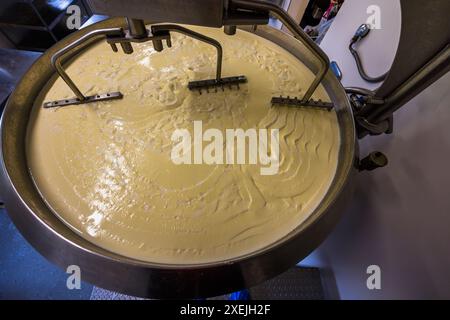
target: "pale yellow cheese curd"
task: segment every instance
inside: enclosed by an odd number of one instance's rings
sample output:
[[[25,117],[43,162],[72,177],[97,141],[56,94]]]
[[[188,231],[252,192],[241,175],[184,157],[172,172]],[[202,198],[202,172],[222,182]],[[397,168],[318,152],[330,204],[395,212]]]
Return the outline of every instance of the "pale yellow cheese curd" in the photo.
[[[216,53],[214,47],[173,32],[173,47],[157,53],[150,43],[134,44],[135,52],[130,55],[112,52],[108,44],[101,42],[80,54],[66,70],[85,95],[121,91],[125,98],[118,100],[48,109],[42,108],[43,102],[75,96],[60,78],[42,93],[36,104],[28,132],[27,155],[30,171],[42,196],[57,215],[82,236],[98,246],[121,255],[155,263],[185,264],[221,261],[251,253],[270,245],[296,228],[309,216],[322,200],[335,174],[340,140],[336,112],[299,108],[271,107],[270,100],[273,95],[303,96],[314,75],[287,51],[256,35],[242,31],[231,37],[219,29],[191,27],[195,30],[220,41],[224,50],[223,75],[228,76],[246,75],[249,81],[239,89],[200,95],[187,89],[188,81],[214,78]],[[170,155],[175,143],[170,139],[175,129],[187,129],[192,133],[194,121],[202,121],[204,131],[209,128],[226,129],[279,129],[280,161],[278,174],[261,176],[261,165],[217,164],[174,164]],[[329,101],[327,94],[321,87],[314,97]]]

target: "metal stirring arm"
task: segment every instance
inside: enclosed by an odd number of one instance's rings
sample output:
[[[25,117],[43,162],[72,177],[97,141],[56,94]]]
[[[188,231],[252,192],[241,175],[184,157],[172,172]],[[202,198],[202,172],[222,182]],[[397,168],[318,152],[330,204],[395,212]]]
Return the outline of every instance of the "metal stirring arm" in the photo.
[[[51,62],[58,74],[66,83],[76,96],[76,98],[58,100],[44,103],[44,108],[57,107],[68,105],[78,104],[105,100],[118,99],[122,98],[122,94],[119,92],[114,92],[89,96],[84,96],[79,89],[68,75],[62,66],[61,59],[67,54],[74,49],[82,47],[89,43],[89,40],[100,37],[115,36],[119,36],[124,34],[123,28],[109,28],[107,29],[101,29],[92,31],[86,34],[72,43],[56,52],[51,58]]]
[[[208,93],[210,88],[216,88],[221,87],[222,91],[226,85],[231,88],[234,84],[239,89],[239,84],[247,82],[247,80],[245,76],[222,77],[222,68],[223,52],[221,44],[216,40],[194,31],[178,25],[170,24],[165,24],[161,25],[155,25],[151,27],[151,31],[155,36],[161,33],[176,32],[186,35],[195,39],[211,45],[215,47],[217,51],[216,70],[216,75],[215,79],[202,80],[189,82],[188,87],[191,90],[198,90],[200,94],[205,89]],[[162,51],[162,46],[154,43],[155,48],[160,48]]]
[[[320,68],[309,88],[301,99],[286,97],[288,98],[278,97],[272,98],[272,104],[284,104],[294,106],[307,106],[323,108],[330,110],[333,106],[332,104],[320,101],[315,101],[311,99],[312,96],[324,78],[328,71],[330,62],[327,56],[317,45],[300,27],[290,15],[283,9],[275,4],[266,1],[248,0],[231,0],[230,3],[231,8],[240,9],[269,12],[270,13],[281,21],[289,30],[307,49],[311,51],[320,62]]]

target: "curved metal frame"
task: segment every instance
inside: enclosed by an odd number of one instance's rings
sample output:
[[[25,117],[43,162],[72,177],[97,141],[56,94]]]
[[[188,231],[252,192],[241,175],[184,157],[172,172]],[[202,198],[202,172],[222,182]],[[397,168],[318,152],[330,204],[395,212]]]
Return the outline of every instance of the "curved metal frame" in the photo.
[[[109,28],[107,29],[100,29],[91,31],[80,38],[69,44],[56,52],[51,58],[51,62],[53,66],[59,75],[66,83],[74,93],[80,101],[84,101],[86,98],[81,92],[62,67],[61,63],[61,59],[67,54],[73,50],[85,46],[89,40],[102,36],[115,35],[123,35],[123,28]]]

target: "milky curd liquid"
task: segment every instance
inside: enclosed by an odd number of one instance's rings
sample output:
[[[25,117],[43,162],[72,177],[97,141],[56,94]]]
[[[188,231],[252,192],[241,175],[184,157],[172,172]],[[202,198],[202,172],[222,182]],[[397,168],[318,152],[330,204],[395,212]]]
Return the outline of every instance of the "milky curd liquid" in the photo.
[[[271,96],[302,96],[314,77],[313,73],[292,55],[277,45],[249,32],[238,30],[235,36],[226,36],[221,29],[189,27],[219,41],[224,49],[223,76],[245,75],[249,82],[236,89],[201,94],[187,90],[188,81],[215,78],[216,52],[214,47],[177,33],[172,33],[173,46],[157,53],[150,43],[134,44],[134,54],[114,53],[106,42],[99,42],[77,56],[66,71],[85,95],[118,91],[123,92],[123,99],[45,109],[42,102],[75,97],[60,77],[43,90],[35,105],[28,129],[27,154],[29,169],[38,189],[48,205],[66,224],[92,243],[117,254],[148,262],[174,264],[191,264],[217,262],[246,255],[268,246],[287,235],[308,218],[324,197],[335,175],[340,144],[340,137],[336,113],[317,109],[271,106]],[[236,128],[279,129],[279,171],[272,175],[260,175],[261,164],[175,164],[170,157],[174,143],[170,138],[176,129],[193,130],[193,121],[202,121],[203,129],[213,128],[223,131]],[[331,101],[321,86],[313,98]]]

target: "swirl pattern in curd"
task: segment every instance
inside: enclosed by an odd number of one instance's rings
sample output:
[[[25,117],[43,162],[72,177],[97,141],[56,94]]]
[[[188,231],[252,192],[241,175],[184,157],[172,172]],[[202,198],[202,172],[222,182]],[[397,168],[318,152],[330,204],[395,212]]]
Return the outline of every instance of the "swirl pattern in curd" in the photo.
[[[121,255],[155,263],[190,264],[221,261],[244,255],[266,247],[295,229],[310,215],[322,200],[336,172],[340,139],[336,113],[303,108],[271,107],[270,100],[273,95],[301,96],[313,79],[313,74],[298,60],[282,48],[253,34],[240,30],[232,37],[224,35],[221,30],[197,27],[193,29],[219,40],[224,49],[223,76],[247,75],[248,81],[241,89],[200,95],[187,89],[188,80],[214,78],[216,53],[213,47],[179,34],[173,34],[173,47],[158,53],[149,43],[135,44],[133,54],[114,53],[105,42],[98,43],[82,53],[67,67],[67,71],[84,94],[91,94],[122,91],[124,99],[80,105],[46,109],[42,108],[43,101],[73,97],[73,93],[60,78],[49,84],[36,102],[27,136],[27,158],[34,181],[46,202],[58,216],[82,236],[98,246]],[[193,121],[202,121],[203,129],[279,129],[280,165],[277,175],[260,175],[260,165],[225,164],[221,165],[175,165],[170,157],[173,144],[171,136],[175,129],[193,129]],[[330,101],[325,91],[321,86],[314,97]]]

